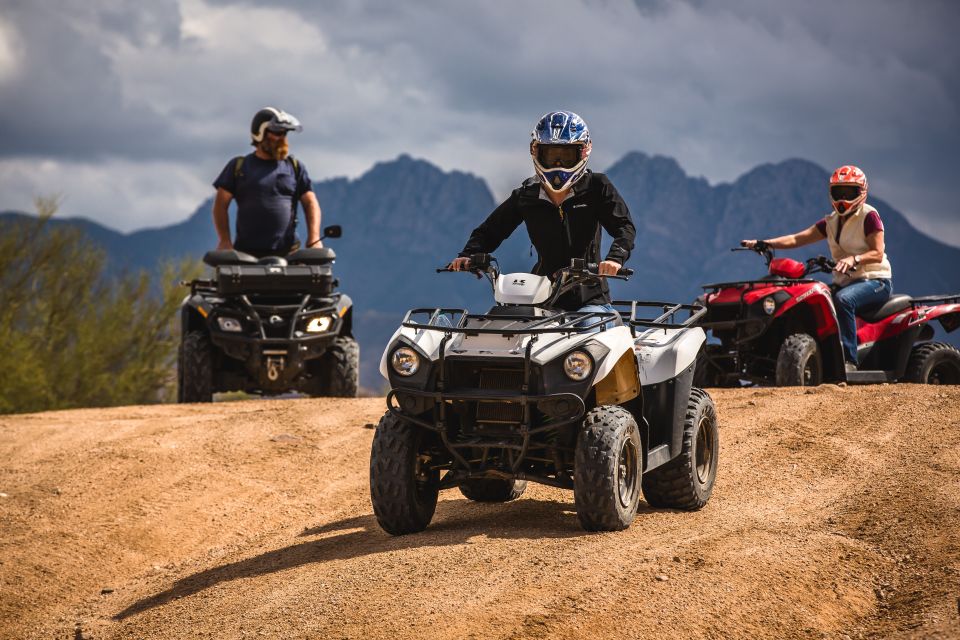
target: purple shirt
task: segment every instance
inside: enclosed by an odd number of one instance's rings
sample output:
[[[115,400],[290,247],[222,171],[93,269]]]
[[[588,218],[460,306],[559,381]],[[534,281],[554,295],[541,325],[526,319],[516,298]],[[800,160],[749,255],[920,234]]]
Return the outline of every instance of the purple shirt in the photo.
[[[864,221],[864,236],[868,237],[873,234],[880,231],[884,231],[884,227],[879,215],[876,211],[871,211],[866,214]],[[826,238],[826,228],[827,226],[826,217],[816,222],[815,226],[822,235]],[[837,230],[837,236],[836,241],[839,242],[840,233],[843,225],[838,225]]]

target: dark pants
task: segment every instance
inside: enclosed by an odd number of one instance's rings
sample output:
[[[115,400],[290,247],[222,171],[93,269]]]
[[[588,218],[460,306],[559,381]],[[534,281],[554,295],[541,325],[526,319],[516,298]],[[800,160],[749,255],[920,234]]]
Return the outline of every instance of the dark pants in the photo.
[[[892,282],[888,279],[865,279],[856,281],[834,292],[833,297],[836,310],[842,346],[846,362],[858,365],[857,352],[857,341],[856,314],[858,310],[868,307],[881,304],[889,298],[892,292]]]

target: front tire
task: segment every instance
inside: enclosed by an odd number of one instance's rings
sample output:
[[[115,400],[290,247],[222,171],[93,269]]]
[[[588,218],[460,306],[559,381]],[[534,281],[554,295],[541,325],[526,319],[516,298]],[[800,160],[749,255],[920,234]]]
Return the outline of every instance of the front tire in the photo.
[[[380,526],[391,535],[401,535],[423,531],[429,524],[434,514],[438,499],[440,471],[429,467],[429,457],[423,454],[424,431],[416,426],[397,417],[389,411],[381,418],[373,440],[370,462],[370,487],[373,510]]]
[[[528,482],[524,480],[489,478],[475,478],[466,480],[459,487],[460,491],[467,499],[478,502],[501,503],[515,500],[523,494]]]
[[[812,336],[804,333],[797,333],[787,337],[782,344],[777,358],[776,369],[776,385],[781,386],[816,386],[821,384],[823,379],[823,371],[821,354],[816,341]]]
[[[357,397],[359,378],[359,345],[353,338],[346,336],[336,336],[325,353],[317,361],[315,366],[320,382],[319,389],[315,395],[331,397]]]
[[[719,447],[719,431],[715,407],[710,395],[695,386],[691,391],[685,418],[681,454],[666,464],[645,474],[642,483],[644,497],[650,506],[690,510],[700,509],[706,504],[712,493],[717,471]]]
[[[181,340],[178,356],[178,403],[207,403],[212,402],[213,390],[213,346],[207,332],[194,330],[186,333]]]
[[[904,381],[922,384],[947,384],[956,385],[960,384],[960,352],[950,344],[938,342],[918,344],[913,347],[907,367]]]
[[[642,459],[640,434],[634,417],[624,408],[617,406],[599,406],[589,411],[583,421],[583,427],[579,434],[575,450],[574,494],[577,514],[583,528],[588,531],[616,531],[626,529],[634,519],[640,499],[640,480],[642,473]]]

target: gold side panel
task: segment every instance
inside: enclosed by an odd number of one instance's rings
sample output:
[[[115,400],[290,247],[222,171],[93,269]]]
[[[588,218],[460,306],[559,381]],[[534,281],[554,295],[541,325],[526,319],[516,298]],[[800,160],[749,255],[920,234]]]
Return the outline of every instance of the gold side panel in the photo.
[[[609,405],[620,404],[634,398],[640,393],[639,372],[635,356],[632,349],[628,349],[620,358],[614,368],[605,378],[595,385],[597,405]]]

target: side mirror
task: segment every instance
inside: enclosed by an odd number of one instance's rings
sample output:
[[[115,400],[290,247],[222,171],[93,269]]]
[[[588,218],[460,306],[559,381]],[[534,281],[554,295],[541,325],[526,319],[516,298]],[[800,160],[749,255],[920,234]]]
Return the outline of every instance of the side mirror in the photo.
[[[342,229],[340,225],[331,225],[323,229],[323,233],[322,238],[337,238],[341,237],[342,233]]]

